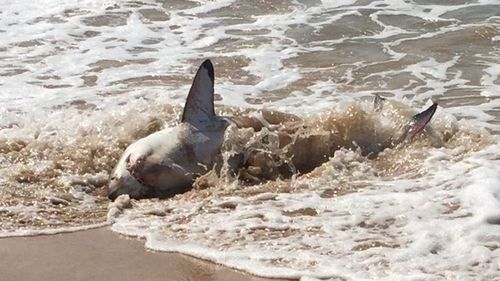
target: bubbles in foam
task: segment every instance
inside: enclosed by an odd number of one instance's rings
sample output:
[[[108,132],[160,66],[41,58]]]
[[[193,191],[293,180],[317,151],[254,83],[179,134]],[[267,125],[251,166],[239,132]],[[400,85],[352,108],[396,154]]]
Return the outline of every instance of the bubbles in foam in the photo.
[[[329,160],[310,173],[243,185],[236,178],[205,177],[206,183],[191,192],[165,201],[151,200],[132,202],[133,207],[113,214],[115,231],[147,237],[149,248],[179,251],[266,276],[360,279],[496,279],[498,252],[497,146],[498,118],[498,27],[494,12],[499,4],[492,0],[443,4],[438,1],[268,1],[251,4],[238,0],[209,2],[53,1],[0,4],[0,58],[0,187],[0,235],[47,233],[84,228],[87,224],[105,225],[108,204],[104,193],[107,177],[123,148],[131,142],[176,121],[198,62],[211,57],[216,67],[218,103],[226,106],[276,109],[308,118],[311,125],[335,123],[359,145],[373,140],[360,132],[372,127],[387,128],[383,120],[366,113],[369,106],[351,107],[352,100],[371,100],[374,92],[422,109],[432,98],[442,105],[431,124],[445,141],[445,148],[432,148],[426,138],[418,138],[411,145],[386,149],[376,159],[366,159],[351,142],[340,145],[353,150],[336,149]],[[227,141],[251,141],[258,149],[270,150],[277,159],[263,157],[265,163],[290,159],[291,155],[279,154],[272,131],[250,132],[232,134]],[[326,143],[324,126],[310,134],[319,156]],[[227,151],[248,148],[232,144]],[[260,172],[249,165],[246,172]],[[267,134],[270,143],[261,142]]]
[[[481,251],[481,247],[491,247],[492,240],[478,239],[467,230],[478,223],[487,228],[494,227],[495,215],[489,214],[484,219],[471,220],[472,213],[482,209],[478,203],[469,202],[475,196],[461,194],[472,190],[485,177],[493,180],[498,160],[483,159],[485,166],[474,164],[487,151],[498,148],[495,138],[484,132],[478,135],[462,127],[453,131],[443,148],[433,148],[423,139],[417,139],[413,143],[386,150],[373,160],[363,157],[359,151],[340,149],[327,162],[308,174],[288,180],[271,181],[245,187],[243,183],[209,186],[180,195],[169,201],[141,201],[121,216],[113,226],[113,230],[130,235],[146,237],[148,247],[158,250],[182,252],[264,276],[296,278],[301,276],[382,279],[397,276],[415,277],[425,274],[435,276],[452,268],[464,268],[449,275],[473,278],[480,276],[494,276],[497,268],[490,262],[496,258],[495,253]],[[361,114],[363,107],[355,107],[349,111],[338,113],[335,119],[322,118],[316,124],[320,127],[344,122],[349,134],[359,133],[352,129],[358,125],[352,114]],[[244,130],[232,136],[235,143],[225,149],[246,149],[237,145],[243,138],[251,149],[252,138],[270,134],[264,129],[256,134],[251,130]],[[442,135],[452,125],[438,117],[432,125]],[[455,171],[478,176],[477,180],[470,178],[456,179]],[[489,190],[481,194],[494,205],[499,203]],[[473,148],[469,143],[477,136],[484,142]],[[151,210],[169,210],[167,216],[159,216]],[[275,149],[272,155],[279,155],[277,144],[259,149]],[[475,263],[481,263],[480,270],[475,267]],[[471,251],[479,253],[467,257]],[[346,119],[341,122],[343,113]]]

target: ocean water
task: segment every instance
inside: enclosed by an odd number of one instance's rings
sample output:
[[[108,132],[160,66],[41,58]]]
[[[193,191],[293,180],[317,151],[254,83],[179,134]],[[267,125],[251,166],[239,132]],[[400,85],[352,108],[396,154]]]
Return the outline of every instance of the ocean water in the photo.
[[[249,1],[92,1],[53,0],[0,2],[0,183],[0,237],[71,231],[107,225],[118,233],[146,238],[146,247],[157,251],[178,251],[266,277],[289,277],[311,280],[500,280],[500,141],[500,2],[491,0],[478,1],[386,0],[297,1],[275,0]],[[306,174],[295,174],[290,178],[253,182],[236,177],[207,175],[193,190],[166,200],[130,200],[124,197],[110,204],[105,195],[110,172],[127,145],[157,130],[177,124],[193,76],[199,64],[208,57],[214,62],[216,77],[216,101],[219,111],[230,112],[238,108],[275,110],[297,115],[313,128],[310,144],[299,146],[299,151],[309,146],[326,149],[321,137],[334,131],[343,138],[343,144],[327,162]],[[351,143],[372,142],[371,127],[390,135],[394,130],[384,116],[373,113],[372,102],[376,93],[417,112],[437,101],[440,106],[430,124],[443,141],[443,146],[434,146],[425,135],[407,144],[386,149],[376,157],[366,157]],[[223,151],[227,155],[251,145],[279,155],[280,151],[272,140],[276,135],[266,129],[260,131],[228,129]],[[262,179],[263,175],[252,170],[251,178]],[[272,139],[262,147],[263,138]]]

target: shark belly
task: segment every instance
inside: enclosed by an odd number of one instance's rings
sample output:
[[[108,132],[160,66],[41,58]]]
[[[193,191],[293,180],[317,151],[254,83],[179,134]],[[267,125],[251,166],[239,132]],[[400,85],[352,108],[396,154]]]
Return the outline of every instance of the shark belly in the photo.
[[[211,169],[213,165],[215,158],[219,152],[222,143],[224,130],[220,131],[200,130],[187,124],[182,124],[176,127],[167,129],[151,135],[134,144],[135,149],[131,152],[126,165],[130,175],[147,188],[151,189],[156,193],[180,192],[190,188],[195,178]]]

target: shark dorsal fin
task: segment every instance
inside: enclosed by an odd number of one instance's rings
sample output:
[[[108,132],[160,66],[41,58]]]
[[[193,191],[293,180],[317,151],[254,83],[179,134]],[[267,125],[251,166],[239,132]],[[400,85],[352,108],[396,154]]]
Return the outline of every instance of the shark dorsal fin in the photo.
[[[215,119],[214,104],[214,69],[211,61],[207,59],[200,66],[192,83],[185,105],[182,116],[181,122],[186,122],[195,125]]]

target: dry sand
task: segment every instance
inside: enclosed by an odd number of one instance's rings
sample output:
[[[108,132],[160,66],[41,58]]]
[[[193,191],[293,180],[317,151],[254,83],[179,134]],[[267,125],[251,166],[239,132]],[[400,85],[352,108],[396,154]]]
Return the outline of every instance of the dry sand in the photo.
[[[148,251],[144,248],[144,242],[136,239],[125,238],[105,228],[64,234],[30,237],[0,238],[0,280],[5,281],[50,281],[60,281],[99,280],[114,281],[139,280],[143,281],[176,280],[191,280],[195,281],[214,280],[226,281],[241,280],[263,281],[268,280],[276,281],[278,279],[265,279],[256,277],[225,267],[177,253],[164,253]]]

